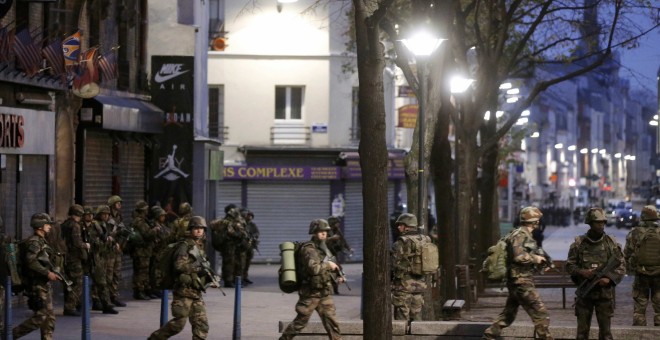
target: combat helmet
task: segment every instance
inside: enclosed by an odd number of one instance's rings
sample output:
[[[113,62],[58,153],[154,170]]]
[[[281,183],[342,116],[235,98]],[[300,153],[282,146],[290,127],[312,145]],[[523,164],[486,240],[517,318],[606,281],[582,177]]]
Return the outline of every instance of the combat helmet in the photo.
[[[186,215],[192,213],[192,209],[191,205],[187,202],[180,203],[178,211],[181,216]]]
[[[96,214],[97,216],[103,213],[105,213],[110,214],[111,212],[109,206],[107,205],[101,204],[103,205],[99,205],[96,210]]]
[[[135,208],[136,211],[144,212],[148,211],[149,207],[147,202],[143,200],[141,200],[137,202]]]
[[[396,226],[401,225],[403,225],[407,227],[416,227],[418,226],[418,222],[416,216],[410,213],[402,213],[397,219],[395,223]]]
[[[327,220],[329,224],[330,226],[341,223],[339,218],[334,216],[330,216]]]
[[[190,220],[188,226],[188,230],[190,230],[193,228],[207,228],[206,220],[202,217],[200,216],[193,216]]]
[[[108,198],[107,205],[110,207],[119,202],[122,202],[122,200],[120,196],[117,195],[113,195]]]
[[[84,206],[84,213],[82,214],[87,215],[94,215],[94,208],[91,206]]]
[[[73,216],[73,215],[82,217],[84,213],[84,208],[80,205],[78,204],[74,204],[69,208],[68,213],[69,216]]]
[[[585,220],[585,224],[590,224],[593,222],[606,222],[607,218],[605,213],[602,208],[595,207],[594,208],[590,208],[588,212],[586,214]]]
[[[316,219],[311,221],[309,228],[309,234],[314,234],[318,232],[325,231],[330,231],[331,229],[327,221],[323,219]]]
[[[540,210],[536,207],[532,206],[530,206],[523,208],[520,212],[519,220],[520,218],[520,223],[530,223],[539,221],[543,215]]]
[[[31,216],[30,223],[31,227],[35,229],[40,228],[47,224],[51,224],[51,226],[54,222],[51,218],[47,213],[37,213]]]
[[[641,216],[640,217],[641,221],[655,221],[660,220],[660,218],[658,215],[658,211],[656,207],[652,205],[646,205],[648,206],[644,206],[641,212]]]
[[[150,208],[151,212],[153,218],[159,218],[160,216],[167,215],[167,214],[163,208],[157,205],[154,206]]]

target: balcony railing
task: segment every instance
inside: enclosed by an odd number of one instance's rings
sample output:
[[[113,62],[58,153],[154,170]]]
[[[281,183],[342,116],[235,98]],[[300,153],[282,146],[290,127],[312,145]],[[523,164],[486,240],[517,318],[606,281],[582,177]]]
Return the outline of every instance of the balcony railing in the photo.
[[[209,137],[218,139],[220,142],[224,142],[228,139],[229,135],[228,130],[229,132],[229,127],[224,125],[222,125],[215,123],[210,123],[209,126]]]
[[[311,141],[311,131],[309,126],[296,123],[279,123],[271,127],[271,143],[274,145],[309,145]]]

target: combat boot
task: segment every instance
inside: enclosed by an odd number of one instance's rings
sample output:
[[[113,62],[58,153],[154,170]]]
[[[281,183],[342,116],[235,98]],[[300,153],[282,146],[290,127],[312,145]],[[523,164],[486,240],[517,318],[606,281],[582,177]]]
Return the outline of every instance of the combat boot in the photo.
[[[121,302],[121,301],[116,298],[112,298],[111,300],[112,304],[113,304],[118,307],[126,307],[126,303]]]
[[[154,299],[158,299],[162,298],[162,293],[158,291],[149,291],[147,295],[151,298]]]
[[[114,309],[111,305],[107,305],[103,308],[102,313],[105,314],[118,314],[118,311]]]
[[[103,310],[103,307],[100,301],[98,300],[94,300],[92,306],[92,310],[96,311],[100,311]]]
[[[134,299],[139,300],[150,300],[150,297],[144,294],[144,292],[140,291],[135,291],[133,295]]]

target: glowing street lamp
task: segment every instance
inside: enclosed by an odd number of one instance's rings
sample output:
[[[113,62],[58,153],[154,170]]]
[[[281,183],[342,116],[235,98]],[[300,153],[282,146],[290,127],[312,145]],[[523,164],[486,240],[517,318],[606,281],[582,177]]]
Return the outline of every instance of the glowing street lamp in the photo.
[[[428,32],[421,31],[409,39],[402,39],[404,46],[413,53],[416,57],[419,86],[418,111],[418,146],[419,150],[418,159],[418,211],[417,216],[420,221],[426,221],[425,208],[423,204],[426,194],[426,183],[424,173],[425,156],[424,154],[425,132],[425,114],[426,76],[425,64],[426,60],[440,45],[445,39],[434,37]]]

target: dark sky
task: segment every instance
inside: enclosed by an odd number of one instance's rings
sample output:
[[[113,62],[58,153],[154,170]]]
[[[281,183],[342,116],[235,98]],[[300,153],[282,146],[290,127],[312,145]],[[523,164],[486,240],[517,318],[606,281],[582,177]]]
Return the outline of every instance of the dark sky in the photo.
[[[623,66],[620,71],[621,78],[629,78],[632,88],[648,89],[654,94],[658,93],[657,73],[660,66],[660,29],[657,28],[648,34],[640,40],[640,47],[630,50],[623,49],[619,50],[622,55],[622,62]]]

